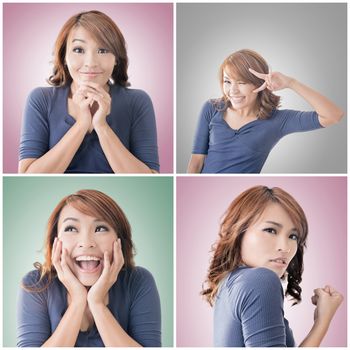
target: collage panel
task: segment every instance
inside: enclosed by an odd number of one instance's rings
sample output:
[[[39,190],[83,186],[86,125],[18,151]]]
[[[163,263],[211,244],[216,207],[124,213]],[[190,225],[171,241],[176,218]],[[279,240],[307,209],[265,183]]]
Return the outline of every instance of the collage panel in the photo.
[[[344,3],[178,3],[176,12],[177,40],[176,52],[177,58],[177,173],[282,173],[296,174],[300,173],[345,174],[347,170],[347,120],[343,117],[347,112],[347,11]]]
[[[75,346],[101,346],[113,344],[101,339],[100,332],[106,336],[107,326],[115,325],[115,320],[123,328],[112,332],[125,342],[119,346],[130,346],[136,342],[144,346],[173,347],[173,177],[38,177],[4,177],[3,182],[3,317],[3,347],[39,347],[47,341],[51,346],[64,346],[54,342],[51,330],[66,329],[63,341],[68,341],[79,311],[64,318],[70,306],[88,302],[90,313],[85,309],[81,325],[87,329],[80,332]],[[103,298],[104,310],[109,316],[107,320],[101,317],[97,307]],[[96,324],[91,326],[91,316]]]
[[[322,347],[347,347],[347,177],[274,177],[256,176],[251,177],[178,177],[176,186],[177,192],[177,210],[176,257],[177,265],[176,316],[177,328],[176,343],[178,347],[241,347],[298,346],[304,341],[304,346],[320,346],[310,342],[310,335],[321,342]],[[329,330],[324,334],[314,322],[314,316],[321,326]],[[289,294],[283,299],[280,277],[284,291]],[[315,335],[319,331],[325,338]],[[314,330],[307,336],[313,326]]]
[[[133,173],[156,172],[173,173],[173,5],[169,3],[27,3],[8,3],[3,5],[4,61],[4,111],[3,115],[4,141],[3,172],[11,173],[24,172],[39,173],[110,173],[114,172]]]

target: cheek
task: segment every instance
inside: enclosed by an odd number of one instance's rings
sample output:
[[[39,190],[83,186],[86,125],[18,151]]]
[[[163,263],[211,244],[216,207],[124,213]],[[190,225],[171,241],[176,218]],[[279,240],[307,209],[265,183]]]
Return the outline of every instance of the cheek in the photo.
[[[116,242],[116,236],[112,235],[114,236],[105,237],[101,237],[97,242],[98,247],[103,254],[106,250],[108,252],[110,257],[112,256],[113,246],[115,240]]]

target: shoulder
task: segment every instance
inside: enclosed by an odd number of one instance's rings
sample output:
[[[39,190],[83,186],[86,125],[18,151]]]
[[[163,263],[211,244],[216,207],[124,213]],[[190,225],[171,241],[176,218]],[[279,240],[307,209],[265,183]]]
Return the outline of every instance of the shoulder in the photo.
[[[143,267],[137,266],[132,269],[128,269],[126,273],[129,275],[129,280],[134,284],[143,284],[154,283],[154,278],[150,271]]]
[[[28,96],[28,101],[29,105],[39,109],[41,108],[45,108],[46,109],[50,107],[53,102],[57,97],[57,96],[61,96],[67,88],[68,87],[37,87],[30,92]]]
[[[36,286],[38,283],[40,279],[40,271],[36,269],[29,272],[24,276],[22,280],[22,284],[27,287],[29,287]]]
[[[150,102],[151,100],[150,96],[144,91],[139,89],[133,89],[124,87],[117,85],[113,85],[111,88],[111,93],[112,97],[121,95],[125,100],[131,103],[139,103]]]
[[[250,291],[255,291],[259,290],[260,293],[267,292],[275,291],[280,293],[281,289],[281,282],[276,273],[266,268],[261,267],[257,268],[249,268],[244,267],[236,270],[229,275],[227,281],[227,287],[231,288],[235,287],[247,292]]]
[[[66,88],[64,87],[39,87],[35,88],[30,92],[29,97],[33,99],[51,99],[57,94],[61,92]]]
[[[223,111],[225,106],[224,105],[222,101],[223,100],[217,99],[209,99],[211,100],[207,100],[203,105],[201,111],[201,118],[203,118],[209,123],[216,113]]]

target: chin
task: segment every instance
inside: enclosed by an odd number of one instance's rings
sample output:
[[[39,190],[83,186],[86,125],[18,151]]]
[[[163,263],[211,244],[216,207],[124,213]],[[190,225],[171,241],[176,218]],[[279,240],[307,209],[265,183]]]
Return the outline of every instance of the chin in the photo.
[[[86,287],[90,287],[92,286],[97,282],[98,278],[94,277],[85,277],[79,276],[78,279],[82,285],[84,285]]]

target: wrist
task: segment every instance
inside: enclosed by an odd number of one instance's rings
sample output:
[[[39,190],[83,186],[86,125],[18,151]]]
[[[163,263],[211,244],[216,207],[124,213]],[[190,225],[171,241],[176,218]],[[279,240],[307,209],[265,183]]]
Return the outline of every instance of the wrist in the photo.
[[[93,124],[94,128],[96,132],[97,133],[101,132],[105,132],[109,126],[105,119],[94,123]]]
[[[293,78],[290,77],[289,79],[288,88],[292,89],[293,91],[295,88],[296,83],[297,85],[297,80]]]

